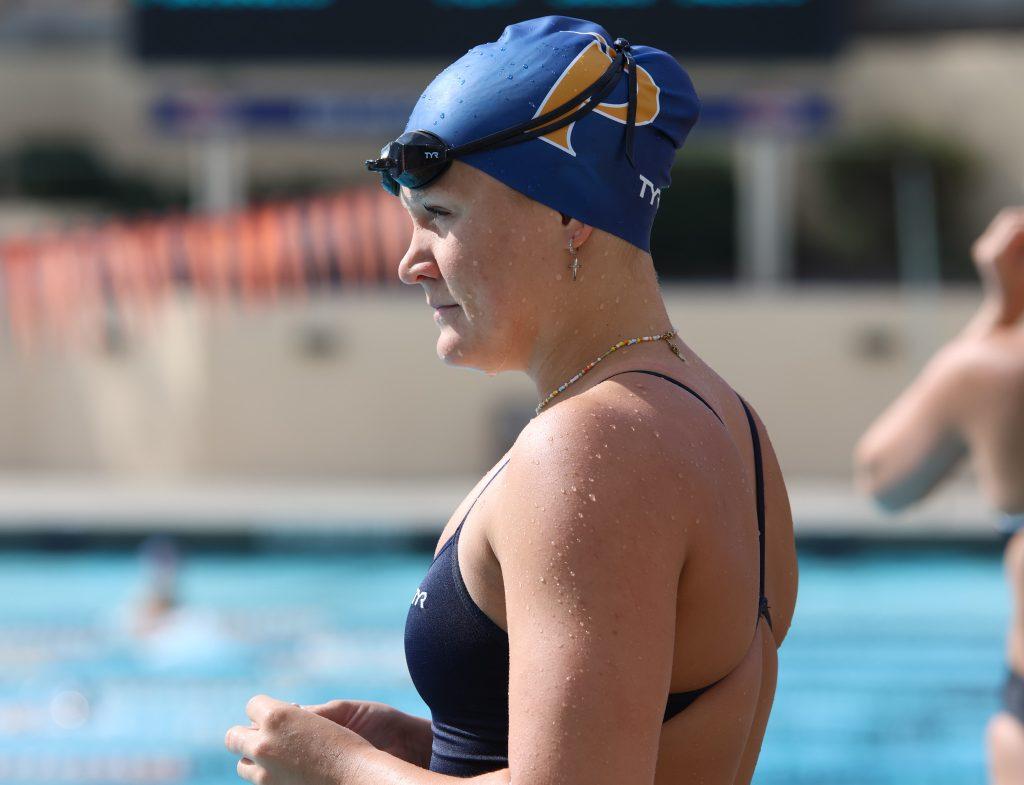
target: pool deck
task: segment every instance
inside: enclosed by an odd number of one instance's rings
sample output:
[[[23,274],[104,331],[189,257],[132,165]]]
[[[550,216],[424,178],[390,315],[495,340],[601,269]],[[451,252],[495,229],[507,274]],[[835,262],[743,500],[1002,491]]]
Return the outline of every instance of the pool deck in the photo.
[[[152,481],[127,482],[65,476],[0,474],[0,535],[52,532],[102,534],[143,534],[156,531],[192,535],[300,534],[317,535],[427,535],[437,532],[478,478],[431,480],[399,483],[369,480],[298,484],[247,482],[172,483]],[[994,539],[995,516],[969,482],[954,481],[924,503],[898,515],[887,515],[846,483],[794,479],[789,484],[797,535],[810,538],[921,539]]]

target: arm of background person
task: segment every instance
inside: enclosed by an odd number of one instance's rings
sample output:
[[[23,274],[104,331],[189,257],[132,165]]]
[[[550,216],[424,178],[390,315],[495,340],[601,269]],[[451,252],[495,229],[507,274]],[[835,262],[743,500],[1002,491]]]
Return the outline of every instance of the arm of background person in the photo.
[[[901,509],[924,497],[952,472],[967,453],[966,443],[959,429],[959,401],[963,397],[966,369],[957,347],[949,346],[940,351],[917,378],[882,414],[859,440],[854,453],[856,481],[860,490],[870,495],[883,507],[892,511]]]
[[[961,425],[970,401],[972,372],[979,345],[995,332],[1012,327],[1024,311],[1024,208],[1009,208],[999,213],[972,248],[972,255],[982,281],[985,295],[980,308],[956,339],[939,351],[918,377],[872,425],[858,443],[854,458],[858,486],[889,510],[900,509],[924,497],[945,478],[968,452]]]

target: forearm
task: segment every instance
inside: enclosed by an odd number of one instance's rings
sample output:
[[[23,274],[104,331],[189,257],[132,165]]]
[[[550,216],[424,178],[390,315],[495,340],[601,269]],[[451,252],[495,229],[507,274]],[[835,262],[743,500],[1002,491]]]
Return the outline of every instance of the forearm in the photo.
[[[427,769],[430,762],[433,738],[433,733],[430,719],[404,713],[406,725],[405,736],[408,741],[407,750],[399,757],[404,761],[412,764],[423,769]]]
[[[860,467],[857,478],[859,487],[870,494],[882,508],[890,512],[899,511],[920,500],[929,494],[945,479],[967,454],[967,445],[958,434],[947,434],[918,465],[903,467],[898,471],[894,471],[892,466],[886,475],[876,474],[872,477],[867,467]]]
[[[347,756],[342,762],[337,780],[337,785],[464,785],[468,782],[477,785],[509,785],[511,779],[509,769],[503,769],[467,779],[433,772],[376,749],[365,749],[358,756]]]
[[[957,389],[960,347],[950,345],[939,351],[916,378],[871,425],[855,447],[854,462],[858,487],[890,509],[903,507],[923,497],[960,462],[967,452],[956,424],[960,406]]]

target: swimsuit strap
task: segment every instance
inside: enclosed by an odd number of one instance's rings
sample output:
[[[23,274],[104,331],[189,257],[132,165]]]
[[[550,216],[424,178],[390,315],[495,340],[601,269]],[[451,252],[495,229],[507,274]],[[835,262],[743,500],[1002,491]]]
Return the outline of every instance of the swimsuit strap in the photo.
[[[765,532],[766,528],[765,517],[765,496],[763,459],[758,428],[750,408],[744,399],[737,393],[746,415],[750,429],[755,462],[756,503],[759,539],[759,576],[758,621],[763,615],[771,628],[772,626],[770,607],[765,592]],[[644,373],[662,378],[689,392],[706,406],[724,426],[724,422],[711,405],[696,391],[684,384],[664,374],[655,371],[640,369],[634,369],[613,374],[607,378],[627,373]]]
[[[724,425],[724,421],[722,419],[714,409],[701,395],[691,388],[684,384],[664,374],[655,371],[638,369],[619,372],[614,374],[606,378],[609,378],[626,373],[643,373],[659,377],[674,384],[690,393],[708,408],[720,422]]]
[[[466,521],[470,513],[479,499],[491,483],[510,461],[511,455],[504,460],[504,461],[493,473],[474,498],[459,524],[456,531],[456,535]],[[454,535],[453,537],[449,539],[454,539]]]
[[[737,394],[746,414],[751,433],[755,462],[756,497],[759,539],[759,604],[758,617],[763,615],[771,629],[772,623],[769,606],[765,592],[765,497],[763,464],[759,433],[756,422],[750,408],[742,397]]]
[[[495,478],[509,463],[511,456],[508,456],[495,471],[476,495],[453,533],[446,541],[435,555],[432,561],[436,561],[458,538],[463,526],[472,510],[479,499],[487,488]]]

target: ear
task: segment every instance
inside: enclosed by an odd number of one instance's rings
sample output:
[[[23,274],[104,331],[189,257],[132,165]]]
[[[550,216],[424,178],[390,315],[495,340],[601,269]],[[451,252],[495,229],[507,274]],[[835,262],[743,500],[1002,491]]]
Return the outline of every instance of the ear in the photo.
[[[578,220],[561,213],[562,223],[565,228],[563,233],[565,245],[567,248],[571,238],[574,248],[580,249],[591,235],[593,231],[593,227]]]

